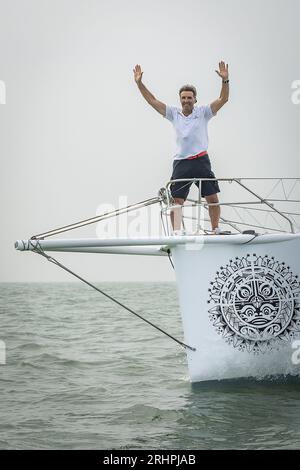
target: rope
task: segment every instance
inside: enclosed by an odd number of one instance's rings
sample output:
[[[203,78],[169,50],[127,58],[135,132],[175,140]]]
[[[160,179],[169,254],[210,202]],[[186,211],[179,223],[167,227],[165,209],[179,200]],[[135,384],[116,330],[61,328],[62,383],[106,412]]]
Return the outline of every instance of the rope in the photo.
[[[167,253],[168,257],[171,265],[173,269],[175,269],[174,266],[171,256],[170,248],[169,250],[168,248]]]
[[[251,239],[246,242],[242,243],[242,245],[248,244],[252,242],[253,240],[259,236],[259,234],[255,234]]]
[[[72,271],[54,258],[46,254],[43,250],[38,240],[37,240],[35,245],[30,242],[31,246],[34,247],[32,251],[46,258],[50,262],[56,265],[66,271],[80,280],[100,293],[109,299],[125,309],[150,325],[173,340],[181,346],[189,349],[196,352],[196,349],[182,342],[171,335],[159,327],[143,317],[139,314],[135,312],[131,309],[108,294],[103,291],[88,281]]]

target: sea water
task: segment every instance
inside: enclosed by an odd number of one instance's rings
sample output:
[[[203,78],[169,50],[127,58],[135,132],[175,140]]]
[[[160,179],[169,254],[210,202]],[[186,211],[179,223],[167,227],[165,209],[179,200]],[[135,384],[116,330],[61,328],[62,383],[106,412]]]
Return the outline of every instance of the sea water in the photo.
[[[1,386],[0,415],[0,448],[5,449],[294,449],[300,447],[300,381],[234,381],[201,383],[193,385],[189,382],[185,352],[179,345],[144,322],[85,285],[77,283],[4,283],[0,285],[1,326],[0,335],[1,347],[0,382]],[[182,341],[183,333],[175,283],[102,283],[97,286]]]

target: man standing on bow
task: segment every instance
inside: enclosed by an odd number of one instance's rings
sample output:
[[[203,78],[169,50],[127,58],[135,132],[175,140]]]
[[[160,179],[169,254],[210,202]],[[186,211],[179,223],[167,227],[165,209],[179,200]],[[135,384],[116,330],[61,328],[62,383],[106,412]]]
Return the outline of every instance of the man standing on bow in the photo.
[[[208,122],[229,99],[229,81],[228,66],[222,60],[216,73],[222,78],[222,84],[220,96],[209,105],[195,106],[197,99],[197,92],[195,87],[191,85],[185,85],[180,88],[179,93],[181,108],[169,106],[156,99],[154,95],[146,88],[142,81],[143,72],[140,65],[136,65],[133,71],[135,81],[141,93],[147,102],[158,112],[172,122],[176,133],[177,149],[174,159],[171,180],[190,178],[215,178],[207,151],[208,145],[208,135],[207,126]],[[217,181],[203,181],[201,187],[201,196],[206,198],[209,208],[209,212],[213,233],[219,233],[220,209],[218,195],[220,189]],[[171,185],[171,193],[176,204],[182,206],[187,198],[192,182],[176,182]],[[170,215],[174,232],[181,229],[181,209],[173,209]]]

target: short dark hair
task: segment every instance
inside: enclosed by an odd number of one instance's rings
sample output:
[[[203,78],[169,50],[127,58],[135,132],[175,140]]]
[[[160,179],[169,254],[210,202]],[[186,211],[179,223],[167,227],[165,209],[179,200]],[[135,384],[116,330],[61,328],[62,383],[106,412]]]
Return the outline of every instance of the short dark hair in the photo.
[[[179,91],[179,95],[181,95],[181,92],[185,91],[189,91],[193,92],[195,99],[197,96],[197,92],[196,88],[192,85],[187,84],[187,85],[182,86]]]

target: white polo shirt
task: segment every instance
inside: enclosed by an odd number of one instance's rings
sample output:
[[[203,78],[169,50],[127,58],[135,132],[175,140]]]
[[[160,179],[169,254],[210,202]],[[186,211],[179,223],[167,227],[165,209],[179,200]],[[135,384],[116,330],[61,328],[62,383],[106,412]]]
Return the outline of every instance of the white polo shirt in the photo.
[[[179,108],[171,106],[166,106],[166,118],[173,123],[176,134],[177,150],[174,159],[177,160],[185,159],[207,150],[208,146],[208,135],[207,126],[208,122],[214,115],[209,104],[204,106],[194,107],[193,111],[189,116],[185,116]]]

